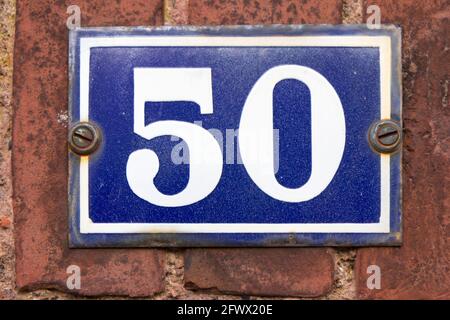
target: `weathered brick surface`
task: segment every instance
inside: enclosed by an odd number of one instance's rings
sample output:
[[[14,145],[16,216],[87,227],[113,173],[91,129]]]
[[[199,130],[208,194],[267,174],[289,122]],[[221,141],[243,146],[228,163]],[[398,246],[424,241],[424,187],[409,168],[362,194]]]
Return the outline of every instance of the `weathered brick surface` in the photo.
[[[243,249],[195,249],[186,251],[185,281],[187,288],[204,289],[214,288],[220,291],[247,294],[291,296],[317,296],[325,294],[332,287],[334,267],[332,253],[324,249],[291,248],[287,249]],[[340,23],[342,1],[270,1],[266,0],[256,1],[223,1],[189,0],[189,24],[202,25],[239,24],[263,24]]]
[[[327,23],[334,24],[341,23],[341,13],[342,1],[336,0],[321,1],[309,0],[298,1],[266,0],[249,1],[247,0],[217,1],[205,0],[189,0],[189,23],[197,25],[264,24],[304,24]]]
[[[419,4],[415,1],[396,1],[380,0],[376,2],[381,8],[382,23],[392,23],[401,24],[403,31],[403,104],[405,135],[403,151],[403,246],[399,248],[366,248],[358,251],[356,270],[358,283],[357,288],[360,298],[394,299],[419,299],[450,298],[450,199],[449,195],[450,185],[449,169],[450,165],[450,110],[448,104],[449,67],[450,55],[449,45],[450,11],[450,3],[446,1],[424,1]],[[378,265],[381,269],[381,290],[368,290],[366,285],[367,277],[367,267],[372,264]]]
[[[122,25],[146,25],[162,23],[162,1],[131,0],[107,1],[98,0],[90,1],[46,1],[18,0],[17,7],[16,37],[14,56],[14,101],[13,158],[15,231],[17,284],[20,289],[55,288],[66,291],[66,268],[70,265],[78,265],[81,269],[81,289],[76,293],[88,295],[116,295],[147,296],[163,290],[163,254],[156,250],[122,250],[108,249],[80,250],[68,249],[67,231],[67,123],[63,123],[67,113],[67,50],[68,31],[66,27],[67,6],[75,4],[80,5],[82,16],[81,23],[85,26]]]
[[[185,257],[185,286],[190,289],[206,289],[228,293],[235,293],[247,295],[274,296],[290,296],[315,297],[328,293],[332,286],[334,274],[334,264],[332,256],[324,249],[307,248],[303,249],[275,248],[267,249],[253,248],[251,249],[215,249],[187,250]]]

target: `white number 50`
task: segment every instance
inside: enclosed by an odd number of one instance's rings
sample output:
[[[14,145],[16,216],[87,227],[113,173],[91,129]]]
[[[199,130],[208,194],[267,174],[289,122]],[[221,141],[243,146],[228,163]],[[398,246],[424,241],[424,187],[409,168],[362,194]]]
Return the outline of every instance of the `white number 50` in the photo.
[[[261,190],[273,198],[287,202],[300,202],[309,200],[319,195],[331,182],[340,164],[345,146],[345,121],[343,109],[339,97],[331,84],[322,75],[310,68],[297,65],[282,65],[270,69],[258,79],[248,96],[241,116],[238,139],[242,161],[250,177]],[[159,160],[154,151],[147,149],[135,150],[129,157],[126,170],[127,179],[131,189],[139,197],[155,205],[169,207],[185,206],[202,200],[214,190],[218,183],[222,174],[223,158],[220,146],[213,136],[206,130],[199,126],[184,121],[157,121],[145,126],[145,101],[190,101],[199,104],[201,114],[213,114],[211,68],[135,68],[134,73],[134,132],[144,138],[149,140],[159,136],[170,135],[177,136],[185,141],[189,149],[189,180],[184,190],[174,195],[165,195],[158,190],[153,181],[159,169]],[[296,79],[306,84],[310,90],[311,102],[312,171],[309,180],[300,188],[287,188],[278,183],[274,174],[273,137],[273,90],[276,84],[284,79]]]

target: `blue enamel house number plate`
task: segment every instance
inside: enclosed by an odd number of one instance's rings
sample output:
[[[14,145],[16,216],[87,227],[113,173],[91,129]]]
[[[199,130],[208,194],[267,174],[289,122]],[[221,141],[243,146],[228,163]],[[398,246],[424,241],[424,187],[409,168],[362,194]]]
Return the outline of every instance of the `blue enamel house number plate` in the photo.
[[[70,246],[77,247],[226,246],[328,246],[399,245],[401,241],[401,148],[389,153],[378,152],[370,143],[370,127],[379,120],[389,119],[401,125],[401,84],[400,29],[391,25],[369,30],[364,26],[238,26],[234,27],[82,28],[70,32],[69,70],[71,128],[87,121],[95,127],[88,138],[81,132],[69,134],[69,141],[84,144],[93,140],[92,133],[98,132],[98,148],[90,155],[69,151],[69,202]],[[379,133],[381,139],[391,139],[389,131]]]

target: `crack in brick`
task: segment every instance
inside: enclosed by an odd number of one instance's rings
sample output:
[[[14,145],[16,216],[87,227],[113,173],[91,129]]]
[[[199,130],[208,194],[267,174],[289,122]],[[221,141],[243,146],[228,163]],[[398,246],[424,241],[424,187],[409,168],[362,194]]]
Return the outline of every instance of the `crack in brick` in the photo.
[[[335,278],[332,291],[327,295],[326,299],[354,299],[356,296],[355,280],[354,269],[356,257],[356,249],[346,248],[335,248]]]
[[[189,10],[189,0],[164,0],[164,25],[184,25],[188,24]]]
[[[343,24],[362,24],[363,22],[363,0],[345,0],[343,1],[342,12],[342,18]]]

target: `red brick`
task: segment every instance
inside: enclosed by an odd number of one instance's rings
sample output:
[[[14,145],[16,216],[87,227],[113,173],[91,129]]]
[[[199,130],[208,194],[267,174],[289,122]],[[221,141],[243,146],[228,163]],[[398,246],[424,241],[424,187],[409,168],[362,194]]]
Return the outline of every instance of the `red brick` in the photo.
[[[248,295],[275,296],[289,296],[314,297],[323,295],[331,290],[334,277],[334,264],[332,256],[324,249],[310,248],[297,249],[283,248],[262,249],[258,248],[245,249],[215,249],[187,250],[185,257],[185,286],[192,290],[203,289],[218,291],[224,293],[232,293]]]
[[[13,173],[17,286],[24,289],[53,288],[68,291],[66,284],[68,265],[78,265],[81,269],[81,289],[77,293],[85,295],[116,295],[147,296],[163,290],[163,253],[157,250],[91,249],[68,249],[67,194],[67,127],[58,121],[58,116],[67,112],[68,90],[67,86],[68,32],[66,28],[67,6],[77,4],[81,9],[81,23],[85,26],[162,24],[162,0],[110,1],[103,0],[51,1],[18,0],[15,49],[14,54],[14,88]]]
[[[256,1],[244,0],[223,1],[199,0],[189,0],[189,24],[204,25],[237,24],[304,24],[327,23],[333,24],[342,23],[341,15],[342,1],[335,0],[323,1],[305,0],[301,1],[263,0]]]
[[[450,109],[448,105],[449,66],[450,54],[448,47],[450,23],[450,9],[448,1],[422,1],[419,6],[416,1],[380,0],[375,2],[381,9],[381,23],[397,23],[403,28],[403,102],[405,137],[403,151],[403,245],[399,248],[367,248],[358,251],[356,267],[357,281],[357,291],[360,298],[393,299],[450,299],[450,179],[448,174],[450,166]],[[372,264],[378,265],[381,269],[381,290],[369,290],[366,285],[367,277],[367,267]]]

